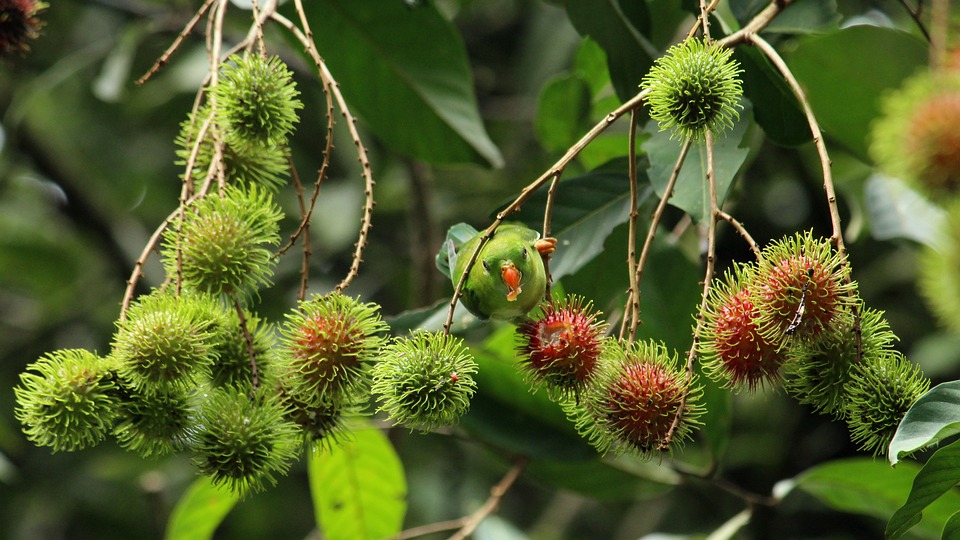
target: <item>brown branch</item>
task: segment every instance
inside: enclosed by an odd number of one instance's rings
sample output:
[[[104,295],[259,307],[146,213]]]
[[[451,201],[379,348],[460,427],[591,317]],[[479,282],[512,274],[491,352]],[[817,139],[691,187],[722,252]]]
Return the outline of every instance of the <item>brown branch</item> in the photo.
[[[544,238],[550,237],[551,233],[552,212],[556,194],[561,174],[557,174],[552,180],[548,189],[543,221],[542,234]],[[546,278],[545,299],[553,306],[553,300],[551,292],[552,280],[549,264],[551,256],[548,254],[542,256]]]
[[[795,0],[772,0],[770,4],[759,13],[739,30],[715,42],[720,46],[731,47],[735,45],[749,41],[750,36],[762,31],[767,25],[786,8],[793,4]]]
[[[640,296],[639,285],[636,275],[636,234],[639,199],[637,182],[636,149],[637,114],[635,110],[630,112],[630,119],[628,131],[628,172],[630,196],[630,210],[628,218],[628,237],[627,256],[629,285],[628,302],[624,312],[624,317],[620,335],[622,340],[627,321],[629,321],[630,333],[628,339],[632,344],[636,336],[636,329],[639,322],[639,300]]]
[[[250,361],[251,369],[251,380],[254,393],[259,388],[259,373],[257,364],[253,338],[249,330],[245,314],[239,300],[233,298],[233,305],[238,316],[240,329],[245,341],[246,349]]]
[[[728,213],[721,210],[718,213],[718,217],[726,221],[733,226],[736,231],[741,235],[748,244],[751,250],[758,259],[761,257],[761,252],[757,244],[749,233],[741,223]]]
[[[676,472],[685,477],[703,481],[709,483],[726,492],[742,500],[750,505],[772,507],[779,505],[781,501],[776,497],[759,494],[745,489],[717,475],[716,469],[712,468],[704,474],[685,466],[681,463],[675,462],[670,467]]]
[[[523,471],[528,463],[525,458],[520,458],[515,461],[513,466],[507,473],[491,490],[490,496],[480,508],[470,515],[463,527],[455,534],[451,536],[449,540],[463,540],[470,536],[484,519],[495,512],[501,500]]]
[[[213,4],[217,0],[207,0],[188,22],[178,35],[173,42],[155,62],[148,71],[134,83],[138,86],[142,86],[166,64],[185,39],[193,30],[203,15]]]

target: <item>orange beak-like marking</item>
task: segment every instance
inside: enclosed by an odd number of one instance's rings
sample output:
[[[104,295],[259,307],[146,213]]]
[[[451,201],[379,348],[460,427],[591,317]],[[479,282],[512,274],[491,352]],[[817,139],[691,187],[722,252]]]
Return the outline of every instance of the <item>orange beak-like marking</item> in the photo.
[[[522,292],[521,285],[522,274],[513,263],[506,263],[501,268],[501,276],[502,280],[509,290],[506,296],[508,301],[516,301],[518,296]]]

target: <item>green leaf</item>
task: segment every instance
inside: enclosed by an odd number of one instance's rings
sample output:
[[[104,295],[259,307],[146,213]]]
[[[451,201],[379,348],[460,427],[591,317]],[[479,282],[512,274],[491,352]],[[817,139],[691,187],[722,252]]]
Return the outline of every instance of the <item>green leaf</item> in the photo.
[[[935,444],[960,432],[960,381],[952,381],[937,385],[919,398],[904,416],[890,444],[889,451],[890,464],[895,465],[901,457]]]
[[[859,24],[832,32],[807,36],[800,40],[796,49],[785,58],[795,76],[806,91],[813,110],[826,136],[841,144],[862,160],[870,162],[867,148],[871,122],[879,114],[878,99],[885,90],[897,87],[901,81],[927,62],[928,54],[926,45],[915,36],[893,29]]]
[[[893,468],[881,461],[876,461],[870,458],[847,458],[828,462],[809,469],[792,480],[778,485],[774,492],[782,498],[793,489],[798,488],[815,497],[827,506],[839,511],[870,516],[885,520],[899,508],[921,468],[913,463],[903,463]],[[924,520],[916,530],[929,538],[938,536],[949,518],[960,508],[960,494],[951,491],[929,506],[924,513]]]
[[[921,520],[923,512],[929,505],[954,488],[960,480],[960,443],[954,443],[935,452],[914,479],[913,486],[906,502],[896,511],[887,524],[886,537],[892,540],[900,537]],[[953,490],[954,502],[959,498],[958,492]]]
[[[935,246],[944,226],[946,213],[942,208],[932,203],[898,179],[878,175],[873,175],[865,184],[865,205],[870,218],[871,231],[874,237],[881,240],[887,240],[897,238],[907,238],[929,246]]]
[[[562,75],[554,78],[545,84],[540,94],[535,122],[535,130],[542,145],[551,152],[562,152],[574,144],[582,135],[590,110],[590,89],[585,81],[576,76]]]
[[[430,2],[410,10],[399,0],[314,0],[303,3],[318,48],[350,105],[382,140],[397,152],[432,163],[483,162],[500,167],[504,159],[485,131],[477,106],[470,67],[464,45],[454,25],[442,16]]]
[[[659,54],[655,47],[649,42],[645,35],[649,30],[651,20],[645,3],[626,0],[566,0],[564,4],[569,18],[576,29],[582,36],[588,36],[599,44],[606,53],[608,68],[614,88],[622,101],[626,101],[638,92],[638,87],[643,77],[653,64],[653,59]]]
[[[960,511],[959,511],[950,517],[944,527],[941,538],[945,540],[960,540]]]
[[[328,540],[376,540],[393,535],[401,530],[406,509],[406,482],[402,465],[392,445],[382,432],[369,426],[363,426],[353,430],[353,437],[330,450],[314,451],[308,458],[308,475],[318,525]]]
[[[239,500],[239,496],[228,489],[215,486],[208,477],[202,476],[193,482],[177,503],[170,516],[165,536],[165,540],[200,540],[213,537],[214,532],[226,516]]]
[[[596,500],[607,501],[647,499],[661,495],[682,482],[680,476],[670,468],[654,462],[645,462],[637,464],[633,469],[629,470],[617,466],[619,460],[630,459],[625,456],[621,458],[573,462],[538,459],[531,462],[528,471],[533,477],[554,487],[570,490]]]
[[[745,96],[754,106],[753,117],[769,138],[778,144],[788,146],[796,146],[812,140],[812,134],[805,116],[794,94],[781,75],[766,58],[763,54],[753,47],[738,47],[734,52],[734,57],[744,70],[741,76]]]
[[[456,250],[463,244],[475,236],[479,231],[471,225],[464,223],[459,223],[450,227],[447,232],[446,238],[436,256],[436,265],[440,272],[449,279],[452,279],[451,274],[451,269],[455,267],[457,257]]]
[[[705,143],[701,142],[693,144],[680,171],[670,203],[686,212],[697,222],[706,223],[710,216]],[[750,151],[739,146],[747,133],[751,111],[748,104],[741,112],[741,118],[728,134],[714,138],[714,165],[718,202],[721,207],[737,173]],[[681,143],[670,139],[670,131],[660,131],[655,122],[648,122],[643,131],[649,138],[641,145],[650,162],[648,175],[658,196],[663,196],[681,149]]]

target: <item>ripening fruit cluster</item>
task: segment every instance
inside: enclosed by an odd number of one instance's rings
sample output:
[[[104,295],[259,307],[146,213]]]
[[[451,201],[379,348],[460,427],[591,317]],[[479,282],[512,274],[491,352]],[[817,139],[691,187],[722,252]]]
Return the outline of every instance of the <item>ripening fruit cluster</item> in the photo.
[[[118,321],[108,355],[77,349],[55,350],[26,367],[16,388],[16,415],[30,441],[58,452],[87,449],[112,436],[120,446],[148,458],[186,451],[199,472],[240,494],[263,490],[285,474],[300,451],[327,448],[349,429],[350,418],[368,412],[371,393],[379,399],[380,409],[399,424],[424,431],[454,425],[466,411],[475,389],[473,358],[458,338],[426,333],[390,339],[378,306],[337,292],[302,300],[279,325],[263,319],[253,309],[263,287],[269,286],[276,264],[283,212],[272,196],[286,169],[285,145],[301,107],[289,70],[278,60],[252,56],[230,58],[211,93],[216,99],[203,104],[181,131],[179,156],[189,168],[195,195],[175,213],[162,235],[160,251],[168,282],[133,302]],[[216,159],[222,159],[222,183],[212,171]]]
[[[581,298],[573,296],[545,305],[537,316],[519,325],[517,329],[519,366],[535,389],[545,389],[549,397],[561,403],[569,418],[576,423],[578,431],[600,452],[631,453],[647,458],[675,449],[689,439],[703,408],[699,405],[700,390],[694,377],[688,377],[675,352],[669,351],[663,344],[651,341],[628,343],[604,337],[606,324],[599,319],[600,314]]]
[[[757,263],[735,265],[712,289],[702,316],[706,327],[698,348],[707,375],[733,389],[752,391],[764,386],[783,387],[798,400],[823,414],[846,420],[853,440],[864,450],[877,453],[885,450],[906,410],[929,388],[929,382],[902,354],[891,348],[896,339],[882,313],[864,305],[858,296],[856,283],[851,280],[848,262],[833,249],[829,241],[806,232],[767,245]]]

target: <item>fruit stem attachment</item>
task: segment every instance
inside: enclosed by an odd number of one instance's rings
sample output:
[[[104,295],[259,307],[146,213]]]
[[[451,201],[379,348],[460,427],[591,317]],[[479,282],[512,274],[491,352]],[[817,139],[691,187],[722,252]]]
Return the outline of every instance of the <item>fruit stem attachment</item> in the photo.
[[[247,353],[250,359],[251,371],[251,382],[254,393],[258,390],[259,384],[259,372],[256,359],[256,353],[254,347],[253,337],[250,333],[245,314],[241,305],[238,299],[235,297],[231,299],[234,308],[238,316],[240,329],[245,341]]]

